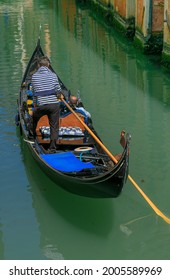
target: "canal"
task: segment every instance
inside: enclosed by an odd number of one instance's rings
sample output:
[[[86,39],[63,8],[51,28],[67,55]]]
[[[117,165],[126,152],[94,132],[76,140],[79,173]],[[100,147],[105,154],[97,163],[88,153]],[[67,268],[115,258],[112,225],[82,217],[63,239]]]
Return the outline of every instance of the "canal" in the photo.
[[[20,140],[19,134],[14,121],[17,107],[16,102],[23,73],[36,44],[41,23],[41,43],[45,53],[50,57],[53,65],[60,77],[74,95],[79,90],[84,104],[92,116],[95,127],[108,149],[114,153],[120,151],[119,136],[122,129],[131,134],[130,157],[130,174],[140,187],[165,215],[170,216],[170,189],[169,185],[170,177],[170,131],[169,127],[170,111],[170,76],[168,71],[160,66],[158,58],[144,56],[134,47],[132,42],[128,41],[119,34],[102,24],[101,19],[93,15],[86,7],[80,6],[73,0],[33,0],[25,1],[0,0],[0,130],[1,149],[0,204],[0,259],[98,259],[170,259],[170,225],[156,215],[134,186],[128,180],[120,197],[116,199],[91,199],[77,196],[66,192],[44,175],[29,154],[25,146]]]

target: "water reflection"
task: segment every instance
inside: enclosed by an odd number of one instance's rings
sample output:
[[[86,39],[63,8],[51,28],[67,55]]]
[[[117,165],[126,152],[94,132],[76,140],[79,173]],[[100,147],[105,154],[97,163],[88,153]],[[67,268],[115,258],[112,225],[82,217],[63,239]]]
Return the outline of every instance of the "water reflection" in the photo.
[[[30,155],[25,145],[22,145],[22,149],[26,171],[29,181],[29,190],[32,194],[33,206],[35,209],[37,220],[39,224],[40,236],[40,244],[42,251],[48,257],[53,259],[70,258],[82,257],[82,254],[77,251],[79,247],[83,253],[83,257],[90,254],[93,259],[96,253],[87,244],[93,240],[94,244],[92,245],[95,247],[103,246],[104,241],[110,233],[112,229],[114,221],[114,212],[113,205],[109,199],[103,200],[89,199],[70,194],[61,189],[48,179],[44,173],[39,168]],[[89,250],[92,250],[91,254]]]
[[[74,26],[72,23],[72,16],[69,16],[69,29],[68,26],[68,21],[66,21],[66,14],[63,15],[62,22],[64,27],[70,32],[80,41],[103,59],[103,68],[108,64],[114,69],[115,73],[121,74],[121,78],[126,80],[140,90],[164,103],[166,106],[170,106],[170,97],[169,93],[170,89],[170,78],[166,74],[167,71],[160,66],[160,62],[161,58],[158,56],[150,56],[148,57],[144,55],[133,46],[133,42],[129,41],[112,29],[106,27],[99,26],[103,20],[89,11],[86,5],[79,5],[77,2],[77,9],[72,11],[74,14]],[[118,82],[117,92],[119,92],[126,89],[119,87],[120,83]],[[92,32],[87,32],[87,25],[90,30]],[[163,75],[158,75],[159,70]],[[65,7],[68,3],[66,0]]]
[[[126,253],[120,254],[120,258],[122,258],[124,254],[124,259],[152,259],[150,260],[169,259],[170,257],[169,249],[167,251],[167,245],[170,241],[170,231],[169,226],[164,223],[165,222],[156,217],[155,222],[152,215],[147,215],[130,221],[124,224],[120,224],[120,229],[122,233],[120,239],[122,242],[122,247],[124,246]],[[148,230],[143,231],[144,228]]]
[[[44,33],[45,31],[45,49],[44,47],[46,55],[50,58],[51,56],[51,41],[50,34],[49,25],[47,24],[46,23],[44,27],[45,27]]]

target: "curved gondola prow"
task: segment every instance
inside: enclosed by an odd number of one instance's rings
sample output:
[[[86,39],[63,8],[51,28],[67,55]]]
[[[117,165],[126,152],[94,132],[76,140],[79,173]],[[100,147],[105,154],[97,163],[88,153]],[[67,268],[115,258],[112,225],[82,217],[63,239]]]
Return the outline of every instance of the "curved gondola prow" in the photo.
[[[124,149],[120,158],[118,162],[116,163],[118,164],[122,164],[120,163],[124,162],[124,166],[125,170],[124,175],[124,184],[127,180],[129,171],[129,157],[130,151],[129,147],[131,138],[131,135],[128,133],[127,132],[126,139],[126,143]]]
[[[114,181],[110,184],[112,185],[113,183],[114,189],[114,190],[112,194],[112,197],[118,197],[121,193],[127,180],[129,173],[129,148],[131,135],[127,134],[126,139],[126,143],[125,145],[122,153],[118,155],[118,160],[116,164],[113,160],[113,162],[114,166],[110,173],[114,176]],[[108,177],[107,180],[109,179]],[[116,181],[116,185],[115,183]]]
[[[36,55],[40,55],[43,56],[44,54],[40,44],[40,38],[38,38],[36,47],[29,61],[27,66],[22,80],[22,84],[24,83],[26,79],[28,74],[30,71],[30,67],[33,63],[33,60],[38,56]]]
[[[116,171],[114,172],[118,174],[118,177],[120,177],[123,183],[123,185],[126,181],[128,177],[129,165],[129,152],[130,154],[129,148],[131,136],[128,134],[127,133],[126,139],[126,143],[121,154],[115,155],[114,154],[114,159],[115,157],[116,161],[111,158],[111,160],[113,163],[113,169],[111,169]],[[122,179],[123,178],[125,179]]]

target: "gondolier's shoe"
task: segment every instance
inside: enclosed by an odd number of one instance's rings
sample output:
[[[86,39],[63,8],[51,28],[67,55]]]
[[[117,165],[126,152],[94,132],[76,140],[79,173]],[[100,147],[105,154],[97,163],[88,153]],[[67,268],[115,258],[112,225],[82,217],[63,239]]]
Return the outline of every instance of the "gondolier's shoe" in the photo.
[[[57,149],[56,140],[52,140],[50,141],[49,150],[56,150]]]
[[[29,129],[28,137],[30,140],[34,140],[36,138],[36,134],[34,133],[33,132],[32,128]]]

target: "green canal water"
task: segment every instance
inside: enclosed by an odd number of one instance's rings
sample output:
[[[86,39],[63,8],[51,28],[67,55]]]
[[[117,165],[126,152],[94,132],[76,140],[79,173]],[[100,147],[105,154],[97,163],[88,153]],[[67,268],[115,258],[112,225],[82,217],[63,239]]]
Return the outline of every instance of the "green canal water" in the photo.
[[[48,0],[34,0],[24,1],[0,0],[0,141],[1,145],[0,154],[1,161],[0,176],[0,259],[97,259],[170,259],[170,225],[156,215],[134,186],[128,180],[120,197],[116,199],[92,199],[81,197],[67,193],[45,176],[33,160],[26,147],[20,140],[19,134],[15,126],[16,102],[23,73],[36,44],[41,23],[41,43],[45,53],[50,56],[53,66],[67,87],[75,94],[80,90],[81,97],[86,107],[91,113],[95,127],[108,149],[114,153],[121,151],[119,144],[119,136],[122,129],[130,133],[132,137],[130,149],[130,174],[140,187],[165,215],[170,216],[170,87],[170,73],[161,67],[155,58],[143,56],[132,44],[114,31],[107,28],[87,9],[76,4],[74,0]]]

